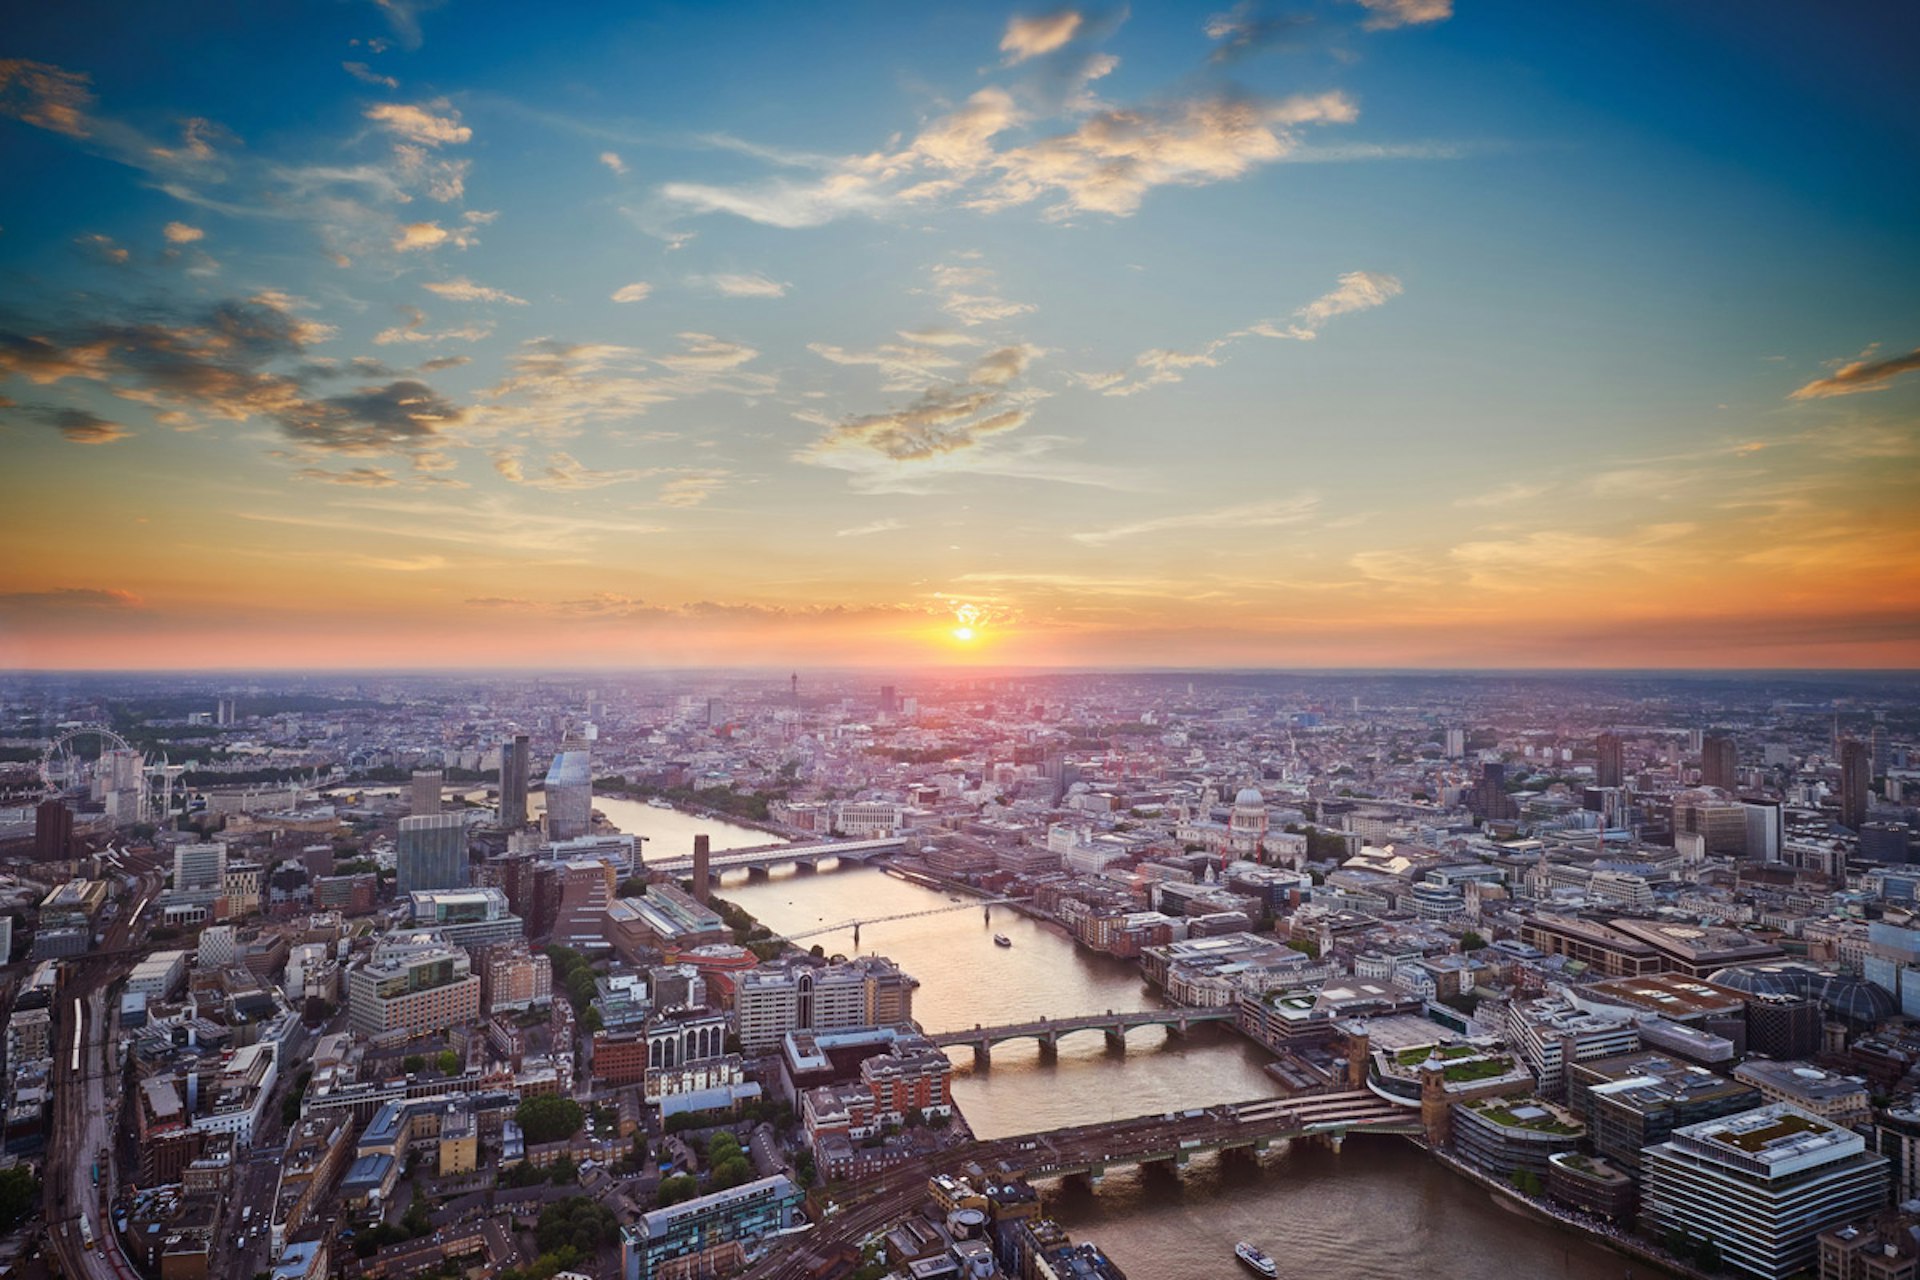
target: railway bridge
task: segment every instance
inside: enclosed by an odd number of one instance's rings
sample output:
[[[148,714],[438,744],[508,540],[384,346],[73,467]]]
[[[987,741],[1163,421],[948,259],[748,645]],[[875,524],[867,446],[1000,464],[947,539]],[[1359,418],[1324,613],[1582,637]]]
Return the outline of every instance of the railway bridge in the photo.
[[[929,1039],[942,1048],[965,1046],[972,1048],[977,1062],[989,1063],[994,1045],[1020,1039],[1036,1039],[1044,1053],[1056,1052],[1060,1037],[1078,1032],[1096,1030],[1104,1033],[1110,1047],[1124,1049],[1127,1032],[1140,1027],[1161,1026],[1176,1034],[1184,1034],[1195,1024],[1234,1021],[1233,1008],[1174,1007],[1117,1013],[1113,1011],[1056,1019],[1044,1017],[1027,1022],[950,1031],[931,1035]]]

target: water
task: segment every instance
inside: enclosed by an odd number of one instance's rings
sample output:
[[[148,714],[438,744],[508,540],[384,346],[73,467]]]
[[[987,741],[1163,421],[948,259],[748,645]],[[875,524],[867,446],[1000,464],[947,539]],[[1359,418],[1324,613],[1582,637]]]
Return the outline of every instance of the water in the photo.
[[[1074,1181],[1044,1186],[1048,1207],[1078,1238],[1097,1241],[1137,1280],[1208,1280],[1245,1274],[1230,1256],[1235,1241],[1249,1239],[1274,1253],[1283,1276],[1333,1280],[1395,1275],[1483,1280],[1488,1274],[1618,1280],[1629,1264],[1578,1235],[1524,1215],[1395,1138],[1351,1139],[1338,1157],[1307,1143],[1251,1158],[1200,1159],[1181,1172],[1125,1170],[1107,1176],[1096,1192]],[[735,875],[721,891],[778,933],[789,934],[859,919],[933,911],[910,919],[862,925],[859,950],[887,955],[922,982],[913,999],[916,1019],[931,1032],[1164,1004],[1129,963],[1082,951],[1062,932],[1000,907],[985,921],[981,906],[865,868],[749,881]],[[999,1045],[988,1068],[976,1068],[969,1050],[956,1050],[955,1100],[977,1134],[986,1138],[1273,1095],[1264,1055],[1228,1029],[1200,1026],[1183,1039],[1149,1027],[1130,1033],[1124,1054],[1111,1050],[1097,1031],[1064,1038],[1056,1062],[1043,1062],[1031,1041]],[[856,952],[850,929],[836,929],[802,940],[842,955]],[[1014,947],[995,947],[993,933],[1007,934]]]
[[[700,817],[675,810],[655,808],[641,801],[596,794],[592,805],[619,831],[646,837],[643,856],[650,858],[691,856],[694,835],[704,833],[710,837],[710,851],[717,852],[780,843],[780,837],[723,819]],[[537,813],[544,810],[544,795],[535,792],[528,800]]]

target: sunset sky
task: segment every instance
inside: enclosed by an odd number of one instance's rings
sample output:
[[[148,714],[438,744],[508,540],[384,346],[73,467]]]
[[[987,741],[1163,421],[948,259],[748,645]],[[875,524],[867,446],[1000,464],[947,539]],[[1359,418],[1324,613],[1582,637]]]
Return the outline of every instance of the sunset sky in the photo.
[[[1349,0],[1009,9],[977,4],[338,3],[12,6],[0,44],[0,667],[772,665],[1883,667],[1920,665],[1920,9],[1889,4]]]

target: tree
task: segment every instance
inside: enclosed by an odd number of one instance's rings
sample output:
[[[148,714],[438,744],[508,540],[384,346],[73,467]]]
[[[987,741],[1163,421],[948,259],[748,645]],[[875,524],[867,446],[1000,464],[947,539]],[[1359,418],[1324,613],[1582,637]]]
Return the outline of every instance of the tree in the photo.
[[[526,1099],[516,1110],[515,1117],[529,1143],[536,1144],[561,1140],[578,1132],[584,1123],[584,1112],[579,1104],[570,1099],[549,1095]]]
[[[638,897],[644,895],[647,887],[647,879],[637,876],[626,878],[619,886],[618,892],[620,897]]]
[[[691,1175],[680,1174],[664,1179],[658,1190],[658,1205],[663,1208],[691,1199],[699,1194],[697,1182]]]
[[[580,1025],[586,1035],[592,1036],[602,1030],[604,1026],[604,1020],[598,1007],[589,1006],[579,1018]]]
[[[453,1076],[459,1072],[461,1065],[461,1060],[458,1054],[451,1048],[440,1053],[436,1064],[441,1075],[446,1076]]]
[[[0,1171],[0,1231],[8,1231],[31,1215],[36,1214],[41,1207],[41,1183],[24,1164]]]
[[[403,1070],[410,1075],[420,1073],[425,1067],[425,1058],[419,1054],[409,1054],[402,1061]]]
[[[1488,946],[1486,939],[1476,931],[1468,930],[1463,933],[1460,944],[1462,952],[1472,952]]]
[[[578,1181],[578,1167],[570,1157],[563,1154],[555,1162],[550,1170],[549,1179],[554,1186],[563,1186],[572,1184]]]

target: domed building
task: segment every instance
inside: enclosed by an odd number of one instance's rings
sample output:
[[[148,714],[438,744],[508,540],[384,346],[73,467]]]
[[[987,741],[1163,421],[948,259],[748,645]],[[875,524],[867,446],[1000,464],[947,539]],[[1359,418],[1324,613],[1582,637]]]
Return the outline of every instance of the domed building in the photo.
[[[1236,857],[1258,860],[1268,828],[1268,814],[1263,794],[1256,788],[1250,786],[1241,789],[1236,795],[1229,821],[1229,848]]]

